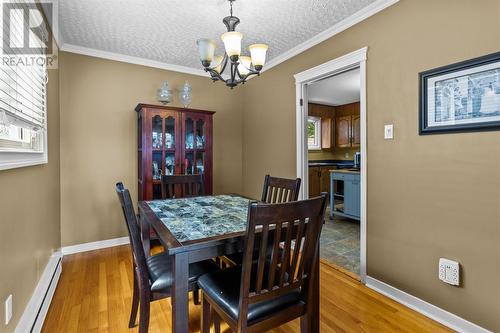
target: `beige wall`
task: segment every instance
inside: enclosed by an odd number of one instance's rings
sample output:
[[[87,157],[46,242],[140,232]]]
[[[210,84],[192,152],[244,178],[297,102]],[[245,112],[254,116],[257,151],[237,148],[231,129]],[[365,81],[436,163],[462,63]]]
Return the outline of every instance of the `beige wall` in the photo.
[[[137,130],[135,106],[139,103],[156,103],[155,96],[156,91],[164,80],[168,80],[173,89],[180,89],[187,79],[193,87],[193,102],[191,107],[216,111],[214,118],[214,187],[215,193],[242,192],[242,122],[241,93],[239,89],[231,90],[220,83],[215,85],[206,77],[196,76],[62,52],[60,56],[61,134],[61,237],[63,246],[127,236],[114,189],[116,181],[123,181],[135,197],[137,192]],[[180,106],[177,97],[172,105]]]
[[[0,171],[0,205],[1,209],[0,230],[0,311],[2,319],[0,323],[0,332],[13,332],[17,323],[25,308],[52,252],[60,247],[60,198],[59,116],[59,85],[58,70],[49,70],[48,97],[47,103],[48,115],[48,164]],[[9,325],[4,326],[4,302],[9,294],[13,294],[13,317]]]
[[[244,153],[243,174],[245,195],[256,196],[259,192],[263,176],[267,173],[291,177],[296,176],[295,157],[295,90],[293,74],[315,66],[365,46],[369,47],[367,64],[368,156],[368,274],[493,331],[500,331],[500,286],[498,278],[500,274],[500,179],[498,172],[500,165],[500,131],[426,136],[418,136],[418,72],[500,50],[500,0],[402,0],[395,5],[338,35],[262,74],[260,78],[250,81],[244,90]],[[458,288],[442,284],[437,277],[438,257],[454,258],[461,263],[463,271],[463,286]],[[383,124],[394,123],[396,139],[389,141],[383,140]]]

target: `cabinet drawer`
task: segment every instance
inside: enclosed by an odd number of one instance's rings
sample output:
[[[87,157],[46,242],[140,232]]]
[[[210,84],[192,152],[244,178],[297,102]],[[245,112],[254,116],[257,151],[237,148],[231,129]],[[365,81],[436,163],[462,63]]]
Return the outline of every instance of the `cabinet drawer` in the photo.
[[[357,174],[341,173],[335,173],[337,172],[332,173],[333,180],[357,180],[359,179],[359,175]]]

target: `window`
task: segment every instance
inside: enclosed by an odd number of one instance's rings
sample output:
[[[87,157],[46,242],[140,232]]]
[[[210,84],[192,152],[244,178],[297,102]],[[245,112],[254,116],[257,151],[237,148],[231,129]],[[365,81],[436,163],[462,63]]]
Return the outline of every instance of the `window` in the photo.
[[[24,61],[27,57],[21,54],[16,54],[11,52],[9,56],[10,62],[0,64],[0,170],[38,164],[47,163],[47,134],[46,101],[47,68],[44,62],[31,62]],[[19,47],[23,42],[23,10],[11,10],[10,15],[10,47]],[[34,41],[30,38],[30,47]]]
[[[310,116],[309,118],[308,116],[307,132],[308,142],[308,149],[311,150],[321,150],[321,118],[315,117]]]

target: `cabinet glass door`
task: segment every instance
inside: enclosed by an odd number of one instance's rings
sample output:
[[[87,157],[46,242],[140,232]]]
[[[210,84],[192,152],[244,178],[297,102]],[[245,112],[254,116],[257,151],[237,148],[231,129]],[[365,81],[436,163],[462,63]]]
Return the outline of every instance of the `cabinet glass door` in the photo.
[[[176,119],[172,116],[167,116],[165,119],[165,166],[164,175],[174,175],[176,171],[175,169],[176,161]]]
[[[206,121],[201,117],[195,117],[187,116],[185,120],[184,128],[185,134],[184,174],[203,174],[205,171],[205,158],[206,136]]]
[[[152,121],[152,177],[153,181],[160,180],[163,172],[163,156],[162,152],[163,148],[163,118],[159,115],[154,115]]]
[[[162,112],[161,114],[155,113],[152,117],[151,154],[152,182],[152,191],[153,199],[161,199],[161,179],[162,175],[173,175],[179,172],[178,165],[179,153],[176,147],[178,136],[178,119],[175,114]]]

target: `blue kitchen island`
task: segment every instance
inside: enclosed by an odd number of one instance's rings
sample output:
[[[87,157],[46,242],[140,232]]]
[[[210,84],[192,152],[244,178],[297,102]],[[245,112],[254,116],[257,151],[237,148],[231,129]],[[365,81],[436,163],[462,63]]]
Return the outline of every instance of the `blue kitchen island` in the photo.
[[[339,170],[330,170],[330,219],[332,219],[336,216],[346,217],[360,221],[360,171],[357,169],[341,169]]]

